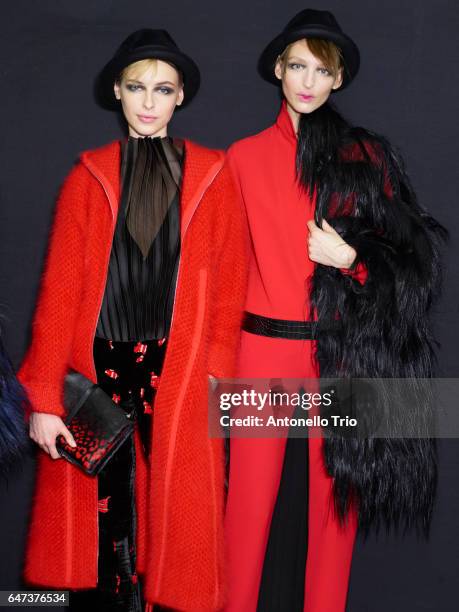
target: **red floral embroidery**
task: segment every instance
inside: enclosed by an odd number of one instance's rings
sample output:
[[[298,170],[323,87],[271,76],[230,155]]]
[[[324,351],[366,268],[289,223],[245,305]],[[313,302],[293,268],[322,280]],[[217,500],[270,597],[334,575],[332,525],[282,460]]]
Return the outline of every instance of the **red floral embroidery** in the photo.
[[[157,389],[159,385],[160,377],[153,372],[151,372],[150,377],[150,384],[152,388]]]
[[[111,378],[116,380],[119,376],[119,375],[115,370],[111,369],[106,369],[105,372],[106,375]]]
[[[152,414],[153,412],[151,404],[150,404],[146,401],[143,402],[144,409],[144,413],[147,414]]]
[[[107,496],[107,497],[99,499],[98,502],[98,511],[103,513],[107,513],[109,510],[108,503],[111,496]]]
[[[141,344],[143,343],[139,342],[135,345],[134,350],[134,352],[137,353],[141,353],[144,355],[146,354],[148,346],[145,344]]]

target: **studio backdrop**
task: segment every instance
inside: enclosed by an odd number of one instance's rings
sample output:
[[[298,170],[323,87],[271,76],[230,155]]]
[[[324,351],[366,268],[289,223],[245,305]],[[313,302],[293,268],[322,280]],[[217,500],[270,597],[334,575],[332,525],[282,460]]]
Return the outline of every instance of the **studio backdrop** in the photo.
[[[30,327],[56,196],[61,183],[80,152],[121,137],[121,125],[116,115],[97,107],[93,93],[94,76],[129,32],[142,27],[167,28],[180,46],[198,62],[202,73],[202,87],[196,99],[173,119],[172,133],[216,148],[226,148],[235,140],[258,132],[272,123],[280,104],[278,92],[258,76],[255,66],[261,50],[296,12],[306,7],[332,10],[345,30],[358,42],[362,56],[362,68],[353,86],[333,98],[346,118],[384,135],[402,152],[420,201],[450,231],[451,239],[445,257],[444,292],[434,312],[436,334],[440,343],[438,376],[459,377],[459,285],[457,272],[459,211],[457,187],[459,82],[457,78],[459,6],[451,0],[333,0],[318,2],[251,0],[214,1],[84,0],[19,0],[2,4],[0,122],[1,273],[0,318],[1,330],[14,365],[18,367],[30,338]],[[348,612],[452,612],[457,610],[459,553],[459,445],[457,440],[439,440],[439,489],[430,539],[425,543],[412,535],[403,538],[383,535],[357,542],[352,565]],[[34,460],[32,456],[9,481],[0,483],[0,590],[21,588],[20,578],[29,508],[33,490]]]

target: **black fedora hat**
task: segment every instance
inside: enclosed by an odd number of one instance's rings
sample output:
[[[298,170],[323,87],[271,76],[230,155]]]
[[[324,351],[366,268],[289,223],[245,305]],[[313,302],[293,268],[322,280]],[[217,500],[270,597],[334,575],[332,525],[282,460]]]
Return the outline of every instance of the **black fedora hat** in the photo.
[[[339,47],[342,53],[344,65],[342,85],[334,91],[342,90],[351,82],[358,72],[360,64],[360,54],[357,46],[350,37],[345,35],[331,12],[312,9],[305,9],[290,20],[282,32],[268,44],[261,55],[258,64],[258,70],[261,76],[269,82],[279,86],[280,82],[275,75],[274,70],[277,59],[289,44],[305,38],[317,38],[331,41]]]
[[[134,32],[127,37],[116,51],[112,59],[107,63],[99,74],[96,81],[96,94],[99,102],[104,108],[115,110],[119,108],[119,102],[115,97],[113,89],[114,84],[124,68],[137,61],[148,59],[156,59],[171,63],[181,72],[183,77],[184,99],[180,108],[188,105],[199,89],[200,83],[200,72],[195,62],[181,51],[168,32],[164,30],[154,29],[141,29]]]

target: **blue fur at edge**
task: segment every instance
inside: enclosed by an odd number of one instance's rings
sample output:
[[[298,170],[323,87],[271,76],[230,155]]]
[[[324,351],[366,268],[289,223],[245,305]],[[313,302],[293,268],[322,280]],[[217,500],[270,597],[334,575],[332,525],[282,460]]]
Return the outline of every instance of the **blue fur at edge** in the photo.
[[[24,417],[24,407],[27,400],[25,392],[17,380],[10,361],[5,351],[1,338],[0,339],[0,473],[5,473],[22,461],[25,452],[30,445]]]

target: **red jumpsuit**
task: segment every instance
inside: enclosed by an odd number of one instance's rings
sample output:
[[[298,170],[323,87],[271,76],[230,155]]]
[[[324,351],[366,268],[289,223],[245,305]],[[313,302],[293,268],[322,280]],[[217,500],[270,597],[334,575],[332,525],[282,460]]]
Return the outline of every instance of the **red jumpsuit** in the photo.
[[[248,292],[245,309],[256,314],[274,318],[299,321],[309,319],[309,298],[305,282],[314,271],[314,264],[307,255],[307,221],[314,218],[314,203],[300,188],[296,180],[295,161],[297,138],[284,101],[275,124],[258,134],[235,143],[228,152],[228,159],[247,212],[252,244],[250,259]],[[286,439],[231,439],[230,482],[227,503],[226,532],[228,550],[229,600],[225,612],[255,612],[263,565],[272,515],[280,481]],[[339,612],[344,611],[357,521],[354,512],[345,528],[340,527],[330,504],[332,480],[326,473],[322,456],[322,438],[310,438],[309,443],[309,483],[308,546],[306,566],[304,612]],[[313,357],[313,341],[270,338],[242,331],[238,378],[260,377],[313,378],[318,377],[318,368]],[[363,283],[365,269],[357,265],[356,276]]]

